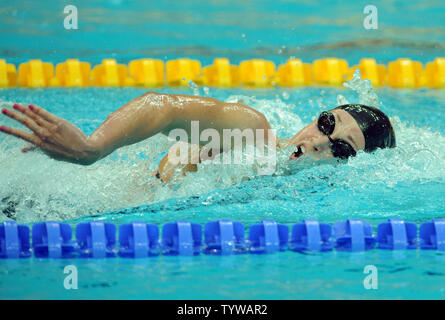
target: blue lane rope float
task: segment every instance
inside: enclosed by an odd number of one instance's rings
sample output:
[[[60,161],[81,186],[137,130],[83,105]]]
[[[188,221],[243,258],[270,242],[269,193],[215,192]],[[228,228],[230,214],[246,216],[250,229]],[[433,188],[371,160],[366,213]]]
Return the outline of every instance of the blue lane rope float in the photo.
[[[417,247],[416,236],[417,238],[417,225],[414,223],[405,222],[401,219],[389,219],[387,223],[382,223],[378,226],[377,233],[377,240],[380,249],[398,250],[409,249],[416,249]]]
[[[80,223],[76,229],[76,236],[78,243],[78,250],[81,257],[90,258],[97,258],[114,257],[115,253],[114,251],[116,240],[115,233],[116,235],[116,227],[113,223],[94,222]]]
[[[140,258],[157,255],[159,254],[159,230],[157,226],[153,224],[149,224],[141,222],[133,222],[129,224],[124,224],[119,227],[119,241],[120,245],[119,250],[119,256],[123,257]]]
[[[5,221],[0,227],[0,258],[24,258],[31,256],[29,241],[30,243],[29,234],[29,228],[26,226],[18,225],[13,221]]]
[[[250,253],[271,253],[279,251],[283,251],[287,250],[288,246],[289,230],[288,226],[283,224],[279,224],[272,220],[264,220],[259,224],[255,224],[250,227],[249,238],[248,237],[249,249]]]
[[[289,236],[289,226],[270,220],[264,220],[251,226],[246,241],[244,226],[241,222],[222,220],[206,223],[203,230],[201,224],[179,221],[163,224],[161,238],[158,225],[141,222],[135,222],[120,225],[118,241],[116,241],[116,226],[111,223],[96,221],[78,224],[75,231],[76,239],[72,239],[72,227],[66,223],[53,221],[37,223],[32,226],[32,247],[30,243],[30,227],[11,221],[6,221],[0,224],[0,257],[5,259],[34,257],[39,258],[110,258],[118,256],[125,258],[143,258],[161,255],[195,256],[202,253],[210,255],[261,254],[290,250],[300,252],[346,251],[355,252],[367,251],[376,248],[386,250],[411,250],[416,249],[445,251],[445,219],[436,219],[421,224],[419,229],[415,223],[406,222],[401,219],[391,219],[378,225],[377,234],[373,236],[372,225],[357,219],[350,219],[332,224],[321,223],[312,218],[293,225]]]
[[[242,223],[229,220],[221,220],[213,222],[209,222],[205,224],[205,244],[204,253],[209,254],[229,255],[230,254],[244,253],[247,249],[244,239],[244,227]]]
[[[309,219],[302,222],[293,225],[290,246],[293,251],[328,251],[332,250],[334,242],[332,236],[332,229],[330,225],[325,223],[319,223],[317,220]]]
[[[436,219],[431,222],[423,223],[420,227],[419,233],[420,241],[420,249],[429,249],[436,250],[445,251],[445,219]]]
[[[357,219],[349,219],[344,222],[338,222],[333,225],[333,234],[336,241],[335,246],[337,250],[342,251],[353,251],[353,252],[369,250],[373,248],[376,242],[376,238],[372,234],[372,227],[370,224]]]
[[[163,226],[161,246],[163,255],[183,255],[187,256],[196,255],[200,253],[202,242],[202,227],[200,224],[183,221],[178,221],[173,223],[168,223]]]
[[[52,221],[33,225],[32,230],[32,244],[34,255],[39,258],[64,258],[73,257],[76,250],[76,243],[71,239],[72,235],[72,230],[70,225],[66,223],[50,222]]]

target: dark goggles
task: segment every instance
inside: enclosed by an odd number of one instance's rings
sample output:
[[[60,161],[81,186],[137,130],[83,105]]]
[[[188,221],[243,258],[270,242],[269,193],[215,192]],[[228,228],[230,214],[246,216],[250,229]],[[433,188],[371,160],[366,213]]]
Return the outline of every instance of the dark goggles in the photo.
[[[341,139],[337,139],[333,140],[330,136],[333,132],[335,128],[335,118],[334,114],[330,112],[325,111],[320,114],[317,123],[318,129],[327,136],[331,144],[331,151],[334,157],[342,159],[346,159],[351,156],[355,156],[356,152],[350,144],[345,141]]]

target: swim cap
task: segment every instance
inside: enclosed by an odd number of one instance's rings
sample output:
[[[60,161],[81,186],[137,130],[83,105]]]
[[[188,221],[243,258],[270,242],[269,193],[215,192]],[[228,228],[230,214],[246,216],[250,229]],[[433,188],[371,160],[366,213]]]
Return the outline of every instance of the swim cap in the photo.
[[[334,108],[344,110],[350,114],[355,119],[363,134],[365,139],[365,146],[364,151],[371,152],[379,148],[392,148],[396,146],[396,143],[394,130],[388,117],[383,112],[376,108],[360,104],[348,104]]]

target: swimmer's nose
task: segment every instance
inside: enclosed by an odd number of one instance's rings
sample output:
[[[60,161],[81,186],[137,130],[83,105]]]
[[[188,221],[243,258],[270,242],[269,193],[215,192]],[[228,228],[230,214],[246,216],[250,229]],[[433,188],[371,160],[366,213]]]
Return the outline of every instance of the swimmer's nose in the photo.
[[[305,141],[309,141],[318,138],[320,133],[317,129],[315,124],[311,123],[304,128],[293,137],[289,142],[289,144],[292,144],[297,146],[302,143],[301,142]]]
[[[329,157],[330,151],[330,142],[327,136],[320,132],[315,122],[313,122],[298,133],[289,143],[294,145],[298,147],[303,146],[304,148],[304,153],[311,154],[316,158],[320,158],[325,156]]]
[[[330,142],[327,136],[323,135],[324,136],[319,135],[321,136],[314,137],[309,143],[311,152],[317,154],[328,154],[330,151]]]

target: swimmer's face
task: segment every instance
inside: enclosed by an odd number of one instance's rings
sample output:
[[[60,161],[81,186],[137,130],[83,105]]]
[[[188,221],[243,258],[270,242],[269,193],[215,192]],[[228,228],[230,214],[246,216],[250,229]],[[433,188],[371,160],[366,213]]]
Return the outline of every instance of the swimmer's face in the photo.
[[[335,157],[332,151],[332,143],[329,139],[328,136],[321,131],[318,126],[318,117],[314,121],[304,128],[288,141],[288,145],[293,145],[296,147],[296,151],[289,157],[292,159],[297,159],[304,154],[315,160],[323,160]],[[334,109],[329,111],[329,112],[333,114],[335,119],[335,125],[332,132],[329,136],[332,140],[340,140],[350,146],[356,152],[365,148],[365,138],[355,119],[346,111],[339,109]]]

